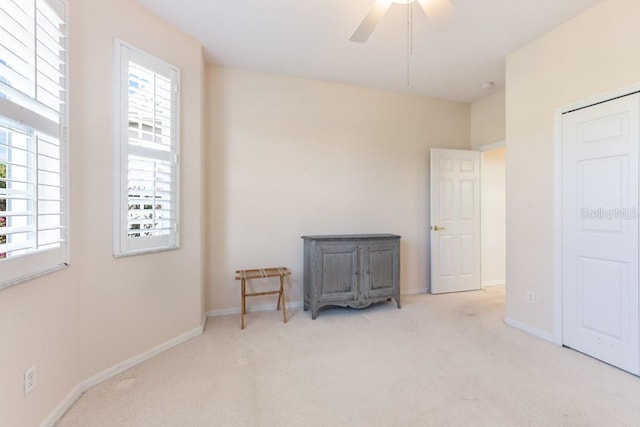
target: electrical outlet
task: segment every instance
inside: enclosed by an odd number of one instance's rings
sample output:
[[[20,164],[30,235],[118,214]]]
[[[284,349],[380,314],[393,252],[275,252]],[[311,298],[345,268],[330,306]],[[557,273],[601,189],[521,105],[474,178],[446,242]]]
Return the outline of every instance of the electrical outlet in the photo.
[[[37,367],[35,364],[30,367],[24,371],[24,394],[27,395],[36,386],[37,376]]]
[[[531,291],[530,290],[527,294],[527,300],[529,304],[535,304],[536,302],[536,296],[535,292]]]

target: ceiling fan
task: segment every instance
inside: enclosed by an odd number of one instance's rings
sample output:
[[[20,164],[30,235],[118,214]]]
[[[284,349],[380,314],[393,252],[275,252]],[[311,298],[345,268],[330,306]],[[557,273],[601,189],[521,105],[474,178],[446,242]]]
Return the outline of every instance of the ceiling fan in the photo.
[[[440,28],[450,22],[453,17],[454,10],[449,0],[375,0],[375,1],[368,13],[352,35],[350,41],[363,43],[367,41],[370,36],[391,5],[393,3],[404,4],[411,8],[411,3],[418,2],[428,17]]]

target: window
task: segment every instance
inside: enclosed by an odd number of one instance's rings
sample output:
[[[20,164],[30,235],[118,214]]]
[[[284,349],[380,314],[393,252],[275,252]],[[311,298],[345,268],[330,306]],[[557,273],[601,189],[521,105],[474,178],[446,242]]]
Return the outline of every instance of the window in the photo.
[[[67,85],[65,3],[61,0],[3,0],[0,4],[0,288],[64,267],[67,263],[66,108]]]
[[[164,250],[178,248],[178,122],[177,117],[179,71],[171,65],[127,45],[120,41],[116,41],[116,107],[115,140],[114,243],[114,256],[122,256]]]

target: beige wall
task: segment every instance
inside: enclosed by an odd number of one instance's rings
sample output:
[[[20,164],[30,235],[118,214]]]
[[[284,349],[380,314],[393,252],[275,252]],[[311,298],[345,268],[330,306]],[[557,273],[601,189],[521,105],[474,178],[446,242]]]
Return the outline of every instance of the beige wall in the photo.
[[[505,141],[505,90],[501,89],[490,95],[478,101],[474,102],[471,106],[471,144],[473,148],[478,148],[485,145],[497,143]]]
[[[505,187],[505,163],[506,151],[503,146],[492,150],[481,153],[481,274],[483,286],[501,285],[505,284],[506,276],[506,210]]]
[[[80,355],[78,336],[80,327],[78,319],[79,295],[79,283],[71,268],[40,279],[31,281],[0,291],[0,426],[37,426],[77,384],[81,378],[79,369]],[[33,364],[38,364],[38,382],[36,388],[27,396],[23,395],[23,371]]]
[[[132,0],[112,0],[108,2],[70,0],[70,92],[71,268],[0,291],[0,426],[35,426],[44,420],[79,382],[99,372],[199,326],[202,313],[202,252],[203,238],[202,215],[202,90],[203,64],[201,46],[143,9]],[[113,37],[118,37],[181,68],[182,74],[181,132],[182,154],[182,248],[177,251],[114,260],[112,256],[112,179]],[[22,396],[22,371],[34,363],[38,364],[38,386],[27,396]]]
[[[640,56],[634,54],[640,34],[638,19],[640,15],[640,3],[636,0],[607,0],[581,15],[510,55],[507,60],[506,128],[507,152],[507,281],[508,285],[507,318],[550,337],[553,330],[553,256],[554,135],[554,112],[559,107],[640,82]],[[527,291],[537,292],[537,304],[527,304]]]
[[[289,302],[301,302],[302,295],[302,235],[345,233],[394,233],[402,235],[402,292],[424,291],[427,287],[428,267],[429,151],[430,147],[469,148],[469,105],[368,89],[212,67],[207,67],[210,131],[210,146],[207,154],[209,195],[208,218],[214,225],[208,230],[210,267],[207,274],[209,310],[227,310],[239,307],[239,284],[232,279],[236,268],[285,265],[292,269]],[[273,303],[273,298],[251,304]]]

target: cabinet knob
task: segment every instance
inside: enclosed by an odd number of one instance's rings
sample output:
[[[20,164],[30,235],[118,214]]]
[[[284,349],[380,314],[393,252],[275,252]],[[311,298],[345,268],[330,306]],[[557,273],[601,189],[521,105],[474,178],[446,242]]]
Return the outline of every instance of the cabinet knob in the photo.
[[[446,229],[445,227],[441,227],[436,225],[431,228],[435,231],[442,231]]]

